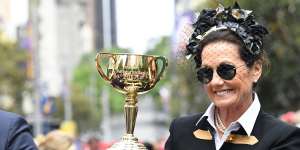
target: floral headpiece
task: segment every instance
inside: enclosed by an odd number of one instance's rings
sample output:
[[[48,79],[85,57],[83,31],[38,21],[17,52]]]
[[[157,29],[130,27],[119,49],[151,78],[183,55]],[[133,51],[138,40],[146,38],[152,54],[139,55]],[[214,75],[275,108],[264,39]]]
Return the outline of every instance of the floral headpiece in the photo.
[[[197,19],[197,21],[193,24],[194,28],[194,32],[192,34],[186,47],[187,49],[187,58],[196,54],[198,50],[199,43],[205,38],[205,36],[212,32],[224,29],[229,29],[237,34],[241,38],[249,52],[254,56],[261,54],[262,42],[264,36],[268,33],[267,29],[263,26],[258,24],[254,19],[254,14],[253,16],[252,11],[248,10],[241,9],[237,2],[233,7],[224,8],[221,4],[219,7],[214,10],[208,9],[204,9],[201,13]]]

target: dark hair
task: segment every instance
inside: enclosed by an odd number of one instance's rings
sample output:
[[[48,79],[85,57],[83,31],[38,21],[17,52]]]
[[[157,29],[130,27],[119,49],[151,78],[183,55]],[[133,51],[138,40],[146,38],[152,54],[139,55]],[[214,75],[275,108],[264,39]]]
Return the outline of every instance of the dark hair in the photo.
[[[209,44],[213,42],[222,41],[226,41],[235,44],[239,46],[239,52],[240,58],[244,61],[248,68],[252,67],[254,63],[254,62],[259,61],[263,64],[267,63],[267,59],[265,55],[264,51],[256,55],[253,55],[246,47],[242,39],[233,31],[226,29],[222,29],[224,30],[219,30],[209,33],[203,40],[202,39],[198,45],[198,54],[196,54],[194,58],[196,65],[196,69],[200,67],[201,67],[202,62],[201,55],[204,47]]]

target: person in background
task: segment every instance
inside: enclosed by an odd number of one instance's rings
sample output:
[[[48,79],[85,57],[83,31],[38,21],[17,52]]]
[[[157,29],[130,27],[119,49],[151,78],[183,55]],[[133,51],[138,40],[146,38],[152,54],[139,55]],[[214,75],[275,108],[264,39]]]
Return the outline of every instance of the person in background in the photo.
[[[204,9],[194,24],[194,30],[186,47],[188,58],[193,58],[196,64],[197,78],[203,85],[204,89],[212,103],[210,105],[204,113],[178,118],[173,121],[170,126],[170,134],[165,146],[165,150],[269,150],[300,150],[300,129],[296,127],[289,125],[266,113],[261,108],[259,97],[255,91],[255,88],[262,74],[266,58],[263,48],[263,38],[268,32],[266,28],[255,21],[254,16],[250,10],[241,9],[236,2],[232,7],[225,8],[221,5],[216,9]]]
[[[54,130],[50,132],[49,132],[42,141],[39,142],[38,145],[39,150],[69,150],[69,149],[71,146],[73,141],[73,137],[68,134],[67,134],[62,131],[58,130]]]
[[[20,116],[16,114],[0,110],[0,150],[37,150],[37,148],[33,140],[31,128],[27,122]]]
[[[88,143],[88,150],[100,150],[99,146],[99,142],[97,138],[96,137],[92,137],[88,140],[87,145]]]

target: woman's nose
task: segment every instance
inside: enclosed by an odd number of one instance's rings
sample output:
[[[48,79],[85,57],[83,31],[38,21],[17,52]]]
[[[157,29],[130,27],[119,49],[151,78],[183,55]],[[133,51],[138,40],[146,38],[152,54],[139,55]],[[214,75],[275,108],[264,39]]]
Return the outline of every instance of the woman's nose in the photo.
[[[224,82],[224,80],[214,71],[212,79],[210,83],[212,85],[222,85]]]

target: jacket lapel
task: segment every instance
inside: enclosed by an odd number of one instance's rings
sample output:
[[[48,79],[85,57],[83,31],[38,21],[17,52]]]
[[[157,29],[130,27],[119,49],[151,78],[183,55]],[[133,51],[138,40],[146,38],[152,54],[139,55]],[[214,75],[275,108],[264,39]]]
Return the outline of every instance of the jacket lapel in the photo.
[[[214,131],[213,129],[207,121],[207,116],[204,116],[201,120],[195,127],[192,134],[194,138],[198,144],[199,148],[200,149],[205,147],[205,150],[215,150],[215,144],[213,131]]]

